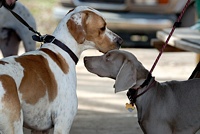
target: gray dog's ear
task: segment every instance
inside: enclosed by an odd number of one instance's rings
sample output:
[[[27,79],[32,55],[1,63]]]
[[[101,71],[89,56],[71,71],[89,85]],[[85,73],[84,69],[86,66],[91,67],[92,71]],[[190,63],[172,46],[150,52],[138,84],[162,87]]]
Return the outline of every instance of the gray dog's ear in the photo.
[[[117,76],[116,79],[114,87],[115,87],[115,93],[122,91],[128,90],[130,88],[136,84],[136,79],[137,73],[136,75],[137,71],[136,70],[132,65],[130,61],[126,60],[121,67]]]

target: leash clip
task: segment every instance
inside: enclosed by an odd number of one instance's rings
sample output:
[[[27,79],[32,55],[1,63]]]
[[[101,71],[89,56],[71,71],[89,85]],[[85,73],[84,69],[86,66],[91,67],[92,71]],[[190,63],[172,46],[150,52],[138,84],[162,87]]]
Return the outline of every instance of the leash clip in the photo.
[[[55,37],[47,34],[42,36],[41,35],[41,40],[45,43],[53,43],[55,39]]]
[[[42,36],[33,35],[32,37],[34,41],[42,42],[47,43],[53,43],[54,42],[56,38],[53,36],[47,34]]]
[[[47,35],[42,35],[44,36],[39,36],[42,43],[43,41],[45,44],[45,37],[46,39]]]

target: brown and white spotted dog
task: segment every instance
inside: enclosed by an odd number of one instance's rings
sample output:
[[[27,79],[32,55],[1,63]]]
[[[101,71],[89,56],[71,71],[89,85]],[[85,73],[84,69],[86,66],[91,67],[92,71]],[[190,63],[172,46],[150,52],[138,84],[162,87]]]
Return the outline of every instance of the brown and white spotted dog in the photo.
[[[53,43],[44,43],[41,48],[35,51],[28,52],[20,56],[14,56],[5,58],[0,61],[0,133],[7,134],[22,134],[23,132],[22,127],[24,126],[35,131],[42,131],[47,133],[50,128],[54,127],[54,134],[68,134],[77,110],[76,80],[77,82],[76,76],[75,63],[66,51],[65,51]],[[109,30],[106,26],[106,22],[98,11],[88,7],[80,6],[69,12],[60,22],[53,34],[56,38],[70,48],[73,53],[79,58],[83,50],[90,48],[95,48],[104,53],[112,49],[118,49],[122,42],[121,38]]]

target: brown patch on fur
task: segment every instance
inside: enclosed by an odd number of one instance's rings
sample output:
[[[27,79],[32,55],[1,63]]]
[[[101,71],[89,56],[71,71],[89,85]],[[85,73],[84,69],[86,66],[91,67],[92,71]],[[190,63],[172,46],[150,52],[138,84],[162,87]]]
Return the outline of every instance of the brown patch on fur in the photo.
[[[62,71],[66,74],[69,72],[69,67],[67,63],[64,58],[63,58],[61,54],[57,54],[48,49],[44,48],[41,48],[40,50],[49,55],[54,62],[60,67]]]
[[[22,94],[22,99],[27,103],[32,104],[36,104],[40,98],[44,97],[47,91],[49,99],[50,102],[52,102],[55,98],[57,95],[57,84],[54,75],[51,70],[48,63],[47,59],[40,55],[23,55],[25,56],[21,56],[15,59],[18,63],[19,62],[24,69],[24,76],[22,80],[20,85],[19,90]]]
[[[85,29],[86,33],[86,40],[92,41],[96,44],[96,48],[102,52],[104,53],[110,50],[115,49],[117,48],[116,43],[116,42],[110,40],[106,34],[105,35],[106,25],[107,25],[105,21],[102,17],[98,15],[93,12],[89,11],[82,12],[86,14],[82,21],[84,29]],[[109,33],[112,34],[112,32]]]
[[[5,65],[6,64],[10,64],[8,62],[4,61],[3,62],[1,59],[0,64]]]
[[[69,30],[69,31],[74,38],[77,42],[77,43],[82,44],[85,40],[85,32],[82,26],[81,25],[77,25],[72,18],[67,22],[67,26]]]
[[[5,113],[9,114],[10,120],[10,122],[19,121],[20,119],[20,112],[21,108],[19,98],[18,96],[16,84],[13,78],[7,75],[1,75],[0,78],[0,80],[5,91],[5,92],[4,96],[2,100],[4,105],[5,105],[5,108],[3,109]],[[14,128],[9,128],[12,129],[14,130]]]

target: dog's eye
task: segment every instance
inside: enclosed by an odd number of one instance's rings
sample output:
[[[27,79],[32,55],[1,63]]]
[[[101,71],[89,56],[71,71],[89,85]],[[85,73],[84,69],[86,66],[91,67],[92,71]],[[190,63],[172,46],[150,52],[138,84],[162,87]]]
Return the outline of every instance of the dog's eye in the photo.
[[[106,61],[110,61],[110,54],[106,54]]]
[[[110,57],[110,54],[108,52],[106,55],[106,58]]]
[[[99,29],[102,31],[105,31],[106,27],[105,26]]]

